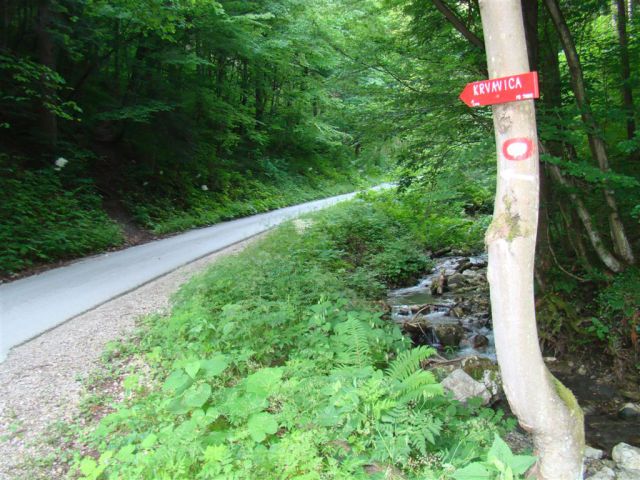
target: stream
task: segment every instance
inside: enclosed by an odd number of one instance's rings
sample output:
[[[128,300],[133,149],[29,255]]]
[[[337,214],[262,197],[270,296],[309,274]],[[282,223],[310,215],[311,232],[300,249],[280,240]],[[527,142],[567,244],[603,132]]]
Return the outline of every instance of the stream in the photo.
[[[497,361],[492,327],[488,284],[486,274],[488,259],[486,254],[472,256],[456,255],[434,258],[435,266],[417,285],[389,291],[387,300],[390,310],[391,320],[398,324],[415,345],[427,345],[435,347],[445,363],[464,365],[470,362],[484,369],[496,369]],[[559,360],[552,357],[545,357],[549,370],[574,392],[585,413],[587,444],[610,453],[613,446],[622,441],[640,447],[640,414],[624,415],[624,406],[640,400],[637,386],[621,388],[612,374],[610,365],[599,365],[590,358]],[[502,394],[494,406],[510,410]]]

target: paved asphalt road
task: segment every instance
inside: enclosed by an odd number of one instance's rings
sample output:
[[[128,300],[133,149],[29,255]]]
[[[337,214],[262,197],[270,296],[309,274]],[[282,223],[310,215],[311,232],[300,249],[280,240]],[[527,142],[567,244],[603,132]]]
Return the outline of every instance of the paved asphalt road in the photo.
[[[114,298],[132,290],[181,266],[269,229],[282,222],[304,213],[324,208],[351,198],[356,194],[347,194],[223,223],[115,252],[98,255],[52,270],[6,284],[0,285],[0,363],[4,360],[9,349],[22,343],[72,318]]]

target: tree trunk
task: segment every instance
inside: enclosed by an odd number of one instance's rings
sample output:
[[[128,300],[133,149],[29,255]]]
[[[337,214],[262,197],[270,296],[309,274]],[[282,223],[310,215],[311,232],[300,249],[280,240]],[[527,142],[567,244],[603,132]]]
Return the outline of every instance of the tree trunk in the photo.
[[[551,174],[556,183],[564,187],[570,192],[569,195],[580,219],[586,231],[592,246],[600,259],[609,269],[615,273],[619,273],[623,271],[624,267],[621,263],[606,247],[600,235],[592,221],[591,216],[583,202],[576,194],[572,192],[571,186],[566,178],[562,174],[560,170],[555,164],[550,167]]]
[[[55,54],[54,43],[49,30],[51,22],[51,13],[49,0],[39,0],[38,5],[38,16],[37,33],[38,55],[39,63],[55,71]],[[54,149],[57,142],[58,129],[57,124],[57,117],[50,109],[45,106],[43,101],[39,108],[38,116],[41,132],[44,142],[49,149]],[[55,91],[49,86],[47,81],[43,78],[42,87],[42,93],[45,101],[54,97]]]
[[[487,233],[486,240],[489,252],[489,269],[488,276],[491,288],[491,302],[497,354],[506,395],[510,405],[523,427],[532,433],[539,461],[537,466],[538,478],[542,480],[577,480],[582,478],[582,470],[584,439],[583,415],[572,394],[551,376],[542,359],[536,327],[533,280],[539,195],[539,178],[538,145],[534,104],[532,100],[494,106],[493,111],[498,157],[498,180],[493,223]],[[521,5],[519,0],[481,0],[480,5],[490,78],[506,76],[525,72],[529,70]],[[528,158],[517,161],[508,160],[502,152],[506,141],[517,138],[530,145]]]
[[[585,125],[591,151],[601,170],[606,173],[610,171],[609,161],[603,139],[598,134],[600,128],[592,113],[586,90],[581,63],[574,42],[563,15],[556,0],[544,0],[560,38],[568,63],[572,81],[573,89],[578,107],[581,112],[582,120]],[[613,190],[605,187],[604,192],[605,200],[609,209],[609,222],[615,251],[626,263],[631,264],[635,261],[632,249],[627,237],[624,226],[620,218]]]
[[[636,128],[633,96],[631,82],[631,71],[628,45],[627,24],[627,16],[625,0],[616,0],[617,8],[617,26],[620,51],[620,55],[622,82],[622,90],[623,106],[626,116],[627,138],[630,140],[634,138]]]
[[[264,117],[266,102],[266,98],[263,81],[264,74],[258,68],[255,75],[255,126],[256,130],[260,129]]]
[[[538,0],[521,0],[527,46],[527,50],[530,68],[532,70],[538,70],[538,56],[539,52],[538,31]]]
[[[548,28],[548,23],[544,23],[542,33],[540,64],[542,83],[541,87],[542,101],[549,116],[548,122],[555,122],[556,110],[562,107],[562,99],[561,90],[562,86],[558,56],[558,39],[554,30]],[[606,247],[599,232],[593,224],[590,214],[568,179],[565,178],[557,166],[546,164],[547,173],[554,182],[561,187],[568,190],[572,208],[576,210],[578,217],[586,232],[591,245],[601,262],[614,272],[620,272],[624,267]],[[573,149],[571,144],[557,141],[549,141],[544,144],[552,156],[562,158],[568,156],[564,153]],[[568,231],[566,236],[571,236]]]
[[[432,0],[432,2],[437,9],[444,15],[454,28],[472,44],[481,49],[483,48],[483,42],[479,37],[469,30],[469,29],[453,10],[441,0]]]
[[[3,26],[1,36],[1,40],[0,47],[4,49],[8,49],[9,45],[9,29],[11,22],[11,16],[9,8],[9,0],[2,0],[3,22]]]

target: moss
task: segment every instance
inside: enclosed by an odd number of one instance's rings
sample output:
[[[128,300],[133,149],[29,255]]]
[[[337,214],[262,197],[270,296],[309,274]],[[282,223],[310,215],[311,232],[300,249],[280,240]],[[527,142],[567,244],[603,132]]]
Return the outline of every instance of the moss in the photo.
[[[486,235],[486,243],[489,244],[493,241],[499,239],[505,239],[509,242],[512,242],[515,238],[525,236],[525,232],[521,225],[521,218],[519,214],[512,212],[512,198],[506,194],[503,198],[503,202],[505,206],[505,211],[499,215],[495,217]]]
[[[576,425],[578,430],[574,431],[574,437],[576,440],[581,439],[581,450],[584,451],[584,413],[572,391],[559,381],[556,377],[549,373],[551,379],[555,388],[556,392],[562,401],[568,408],[571,416],[577,420]]]
[[[572,415],[584,420],[584,415],[582,410],[578,403],[576,398],[570,389],[569,389],[554,376],[550,375],[557,393],[560,398],[565,404],[569,409]]]

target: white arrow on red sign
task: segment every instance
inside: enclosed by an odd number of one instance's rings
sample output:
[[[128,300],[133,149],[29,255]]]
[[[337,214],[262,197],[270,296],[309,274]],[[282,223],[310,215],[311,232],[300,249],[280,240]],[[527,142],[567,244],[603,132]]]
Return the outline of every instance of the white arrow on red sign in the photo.
[[[470,107],[485,106],[516,101],[535,99],[539,98],[538,74],[534,71],[516,75],[469,83],[460,95],[460,99]]]

